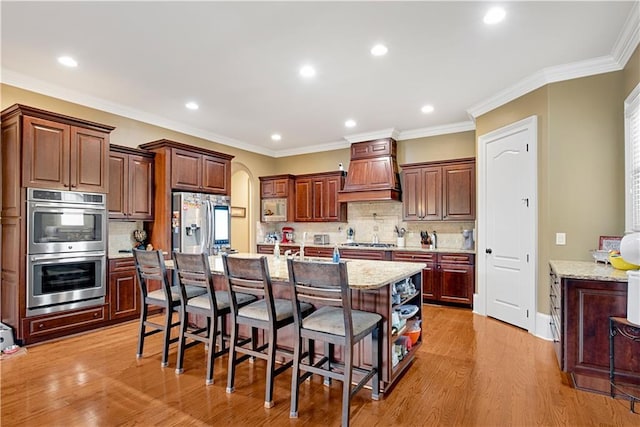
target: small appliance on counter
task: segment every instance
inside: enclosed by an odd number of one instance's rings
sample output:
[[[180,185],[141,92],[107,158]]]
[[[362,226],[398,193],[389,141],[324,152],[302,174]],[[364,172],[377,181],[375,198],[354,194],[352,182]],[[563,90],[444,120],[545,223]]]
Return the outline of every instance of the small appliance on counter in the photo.
[[[353,228],[349,227],[347,230],[347,243],[354,243],[354,238],[355,232]]]
[[[282,243],[294,243],[294,228],[286,226],[288,227],[282,227]]]
[[[330,243],[329,235],[327,234],[318,234],[314,235],[314,244],[319,245],[325,245]]]
[[[463,246],[462,249],[467,250],[473,250],[474,248],[474,230],[471,230],[467,229],[462,231],[463,238],[464,238],[463,242]]]

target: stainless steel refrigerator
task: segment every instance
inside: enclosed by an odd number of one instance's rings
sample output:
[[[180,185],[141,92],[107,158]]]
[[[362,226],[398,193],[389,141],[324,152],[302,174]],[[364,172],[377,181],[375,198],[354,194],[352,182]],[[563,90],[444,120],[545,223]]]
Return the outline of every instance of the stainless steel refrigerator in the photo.
[[[213,255],[230,247],[230,201],[228,196],[220,196],[201,193],[175,192],[172,196],[172,245],[173,251],[188,253],[204,253]]]

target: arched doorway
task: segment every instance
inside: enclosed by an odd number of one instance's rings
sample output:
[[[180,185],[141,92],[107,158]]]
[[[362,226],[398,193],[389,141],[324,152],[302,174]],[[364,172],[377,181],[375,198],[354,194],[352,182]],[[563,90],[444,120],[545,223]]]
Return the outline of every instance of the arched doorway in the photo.
[[[252,208],[251,210],[252,190],[252,178],[246,167],[242,164],[234,163],[231,178],[231,204],[232,208],[231,225],[231,247],[239,252],[253,252],[254,231],[251,226]]]

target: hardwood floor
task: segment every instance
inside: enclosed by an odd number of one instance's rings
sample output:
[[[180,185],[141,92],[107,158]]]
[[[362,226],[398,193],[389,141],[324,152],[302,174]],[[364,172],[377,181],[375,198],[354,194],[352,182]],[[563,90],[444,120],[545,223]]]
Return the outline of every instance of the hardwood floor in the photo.
[[[169,368],[160,368],[161,336],[150,337],[145,344],[145,357],[139,360],[135,358],[137,323],[133,322],[83,335],[29,347],[26,353],[0,361],[1,401],[0,422],[2,426],[63,426],[229,425],[256,426],[263,425],[336,426],[340,424],[340,402],[341,384],[336,382],[328,389],[316,378],[301,389],[299,419],[289,419],[290,374],[286,373],[276,378],[275,407],[264,410],[264,363],[244,364],[238,368],[235,394],[226,394],[226,356],[216,362],[213,385],[205,386],[205,352],[201,346],[186,351],[184,375],[174,375],[176,348],[172,347]],[[354,398],[351,410],[352,426],[424,426],[447,425],[507,426],[640,426],[640,415],[630,413],[628,402],[572,389],[558,367],[551,343],[534,337],[523,331],[492,319],[474,315],[468,310],[424,305],[424,344],[412,366],[388,396],[379,401],[371,401],[369,390],[362,390]]]

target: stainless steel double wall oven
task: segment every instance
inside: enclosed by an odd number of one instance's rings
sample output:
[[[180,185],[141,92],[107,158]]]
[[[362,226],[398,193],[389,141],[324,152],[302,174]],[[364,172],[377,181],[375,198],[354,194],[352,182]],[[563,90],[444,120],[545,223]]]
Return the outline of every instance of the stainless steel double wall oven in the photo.
[[[38,189],[27,189],[27,315],[29,316],[104,304],[106,291],[107,208],[105,194]]]

